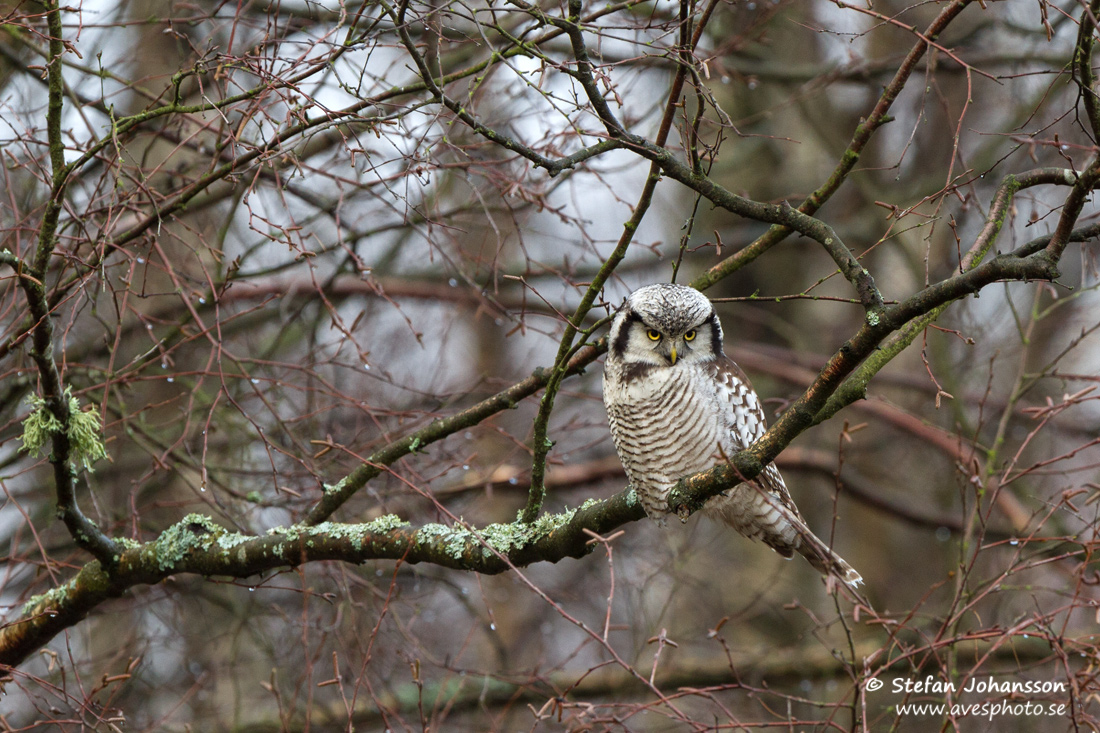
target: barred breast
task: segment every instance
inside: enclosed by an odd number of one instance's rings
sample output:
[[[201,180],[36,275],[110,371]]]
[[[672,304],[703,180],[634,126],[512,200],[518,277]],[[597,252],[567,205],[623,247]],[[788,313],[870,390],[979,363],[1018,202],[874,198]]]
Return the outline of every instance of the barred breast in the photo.
[[[612,435],[627,476],[648,516],[662,522],[668,513],[667,498],[670,490],[680,478],[712,468],[722,462],[722,453],[730,455],[745,448],[765,431],[766,424],[758,398],[745,381],[727,367],[720,375],[713,364],[673,369],[640,365],[627,368],[619,378],[605,381],[605,398]],[[704,513],[737,529],[742,535],[762,541],[788,558],[801,543],[797,529],[790,520],[799,516],[775,467],[770,464],[757,482],[739,485],[707,501]]]
[[[718,449],[724,426],[718,411],[713,386],[709,389],[696,368],[673,369],[640,367],[624,378],[605,381],[604,390],[612,436],[628,477],[648,515],[661,520],[666,513],[668,492],[680,478],[712,467],[720,461]]]

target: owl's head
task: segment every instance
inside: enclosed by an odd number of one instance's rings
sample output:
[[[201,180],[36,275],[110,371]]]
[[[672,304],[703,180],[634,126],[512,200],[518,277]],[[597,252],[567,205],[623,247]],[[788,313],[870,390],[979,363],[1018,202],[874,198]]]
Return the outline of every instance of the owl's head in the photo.
[[[609,335],[609,359],[625,364],[645,364],[657,366],[669,366],[710,361],[723,354],[722,331],[716,312],[708,299],[695,289],[676,284],[656,284],[646,286],[632,292],[614,318]]]

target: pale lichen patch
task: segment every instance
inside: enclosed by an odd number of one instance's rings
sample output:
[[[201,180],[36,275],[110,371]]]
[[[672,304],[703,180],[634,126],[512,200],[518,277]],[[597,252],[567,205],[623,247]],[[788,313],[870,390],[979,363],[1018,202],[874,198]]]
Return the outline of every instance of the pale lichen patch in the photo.
[[[225,532],[218,536],[216,543],[221,549],[229,550],[252,539],[250,536],[234,532]]]
[[[403,526],[410,526],[408,522],[393,514],[388,514],[382,516],[363,525],[364,530],[374,533],[384,533]]]
[[[282,536],[291,541],[297,541],[301,535],[301,529],[295,526],[286,527],[280,526],[267,529],[267,534],[271,536]]]
[[[38,456],[53,434],[63,431],[63,425],[52,412],[46,408],[45,400],[37,395],[33,394],[27,397],[26,402],[31,406],[32,411],[24,421],[21,450],[33,456]]]
[[[547,514],[540,517],[533,524],[536,536],[540,536],[547,534],[571,521],[573,519],[576,510],[569,510],[564,512],[556,514]]]
[[[156,541],[150,545],[157,567],[162,571],[171,570],[194,549],[205,551],[211,547],[225,531],[208,516],[192,513],[164,531]]]
[[[364,537],[368,532],[367,525],[329,522],[324,522],[304,530],[311,536],[318,538],[330,537],[349,541],[357,552],[362,550]]]
[[[323,484],[324,493],[329,494],[338,494],[343,491],[347,484],[349,477],[345,477],[335,484]]]
[[[127,537],[116,537],[118,538],[113,538],[114,542],[123,549],[123,551],[138,549],[143,545],[139,542]],[[121,554],[116,554],[113,558],[116,563],[121,562]]]
[[[416,542],[430,544],[442,541],[444,553],[455,559],[460,559],[469,551],[480,547],[482,557],[488,558],[493,550],[505,555],[529,545],[569,522],[575,514],[575,509],[558,514],[541,515],[534,523],[515,522],[504,524],[491,524],[477,530],[471,530],[457,524],[452,527],[436,524],[423,525],[417,532]]]
[[[452,529],[443,525],[435,523],[429,523],[424,525],[417,530],[417,542],[423,542],[427,541],[429,542],[433,539],[450,533]]]
[[[479,533],[486,544],[493,549],[503,554],[508,554],[511,550],[523,547],[535,534],[534,525],[518,522],[507,524],[491,524],[482,529]]]
[[[39,608],[43,609],[61,604],[67,599],[71,586],[72,581],[69,582],[38,595],[32,597],[22,606],[22,615],[29,615]]]
[[[461,527],[448,527],[435,523],[430,523],[424,525],[417,530],[415,540],[419,544],[433,544],[440,540],[444,540],[444,550],[450,557],[460,558],[465,548],[469,533]]]

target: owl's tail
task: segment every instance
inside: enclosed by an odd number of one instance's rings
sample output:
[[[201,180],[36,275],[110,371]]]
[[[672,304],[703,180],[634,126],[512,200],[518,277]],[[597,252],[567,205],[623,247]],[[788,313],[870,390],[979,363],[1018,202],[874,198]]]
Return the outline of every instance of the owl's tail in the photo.
[[[861,575],[810,530],[787,494],[781,478],[775,473],[776,491],[765,490],[755,483],[741,484],[726,494],[712,497],[705,506],[707,513],[715,519],[725,523],[749,538],[761,541],[784,557],[789,558],[796,552],[804,556],[811,565],[824,575],[835,577],[855,589],[862,581]]]
[[[856,588],[863,580],[861,575],[847,562],[836,553],[801,522],[793,523],[801,541],[795,549],[800,554],[816,569],[823,574],[835,576],[851,587]]]

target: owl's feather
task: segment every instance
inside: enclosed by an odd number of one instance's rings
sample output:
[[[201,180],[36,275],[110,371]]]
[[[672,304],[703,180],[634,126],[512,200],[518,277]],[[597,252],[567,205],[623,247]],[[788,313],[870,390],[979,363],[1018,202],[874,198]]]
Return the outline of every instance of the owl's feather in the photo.
[[[613,322],[604,376],[604,400],[615,445],[630,481],[648,515],[660,521],[668,514],[667,495],[679,478],[712,468],[729,455],[748,448],[766,432],[766,420],[759,398],[741,369],[722,352],[722,329],[710,302],[694,289],[675,285],[654,285],[632,292]],[[706,501],[704,512],[746,536],[763,542],[787,558],[797,551],[822,573],[833,574],[853,587],[862,580],[857,572],[808,529],[775,466],[769,464],[756,479],[739,485]]]

